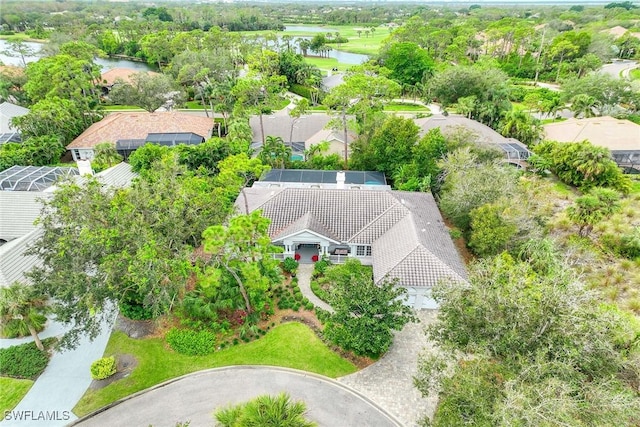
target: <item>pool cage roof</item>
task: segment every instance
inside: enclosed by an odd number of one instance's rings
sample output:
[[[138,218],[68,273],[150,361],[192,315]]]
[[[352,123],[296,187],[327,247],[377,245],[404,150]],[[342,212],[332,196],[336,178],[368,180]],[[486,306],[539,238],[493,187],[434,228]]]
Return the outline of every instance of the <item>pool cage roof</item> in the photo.
[[[79,175],[78,169],[69,167],[56,167],[18,166],[13,166],[1,172],[0,173],[0,190],[5,191],[43,191],[55,184],[56,181],[62,177]]]
[[[507,142],[505,143],[499,143],[498,146],[504,151],[505,155],[508,160],[527,160],[532,153],[525,146],[520,143],[512,142]]]
[[[314,183],[323,184],[336,184],[337,171],[307,170],[303,169],[299,170],[289,169],[271,169],[261,181],[280,182]],[[382,172],[372,171],[345,171],[345,184],[376,185],[386,185],[386,178]]]
[[[18,143],[22,142],[21,136],[19,132],[9,132],[5,133],[0,133],[0,145],[6,143],[15,142],[13,143]]]

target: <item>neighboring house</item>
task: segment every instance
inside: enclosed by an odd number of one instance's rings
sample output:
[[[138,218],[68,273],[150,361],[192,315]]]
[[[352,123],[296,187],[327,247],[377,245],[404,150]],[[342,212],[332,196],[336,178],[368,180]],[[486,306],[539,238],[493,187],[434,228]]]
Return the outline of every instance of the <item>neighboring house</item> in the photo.
[[[156,75],[159,74],[151,71],[143,71],[134,69],[126,68],[114,68],[107,71],[101,75],[101,85],[104,95],[107,95],[118,81],[121,81],[125,83],[131,83],[132,81],[131,77],[136,74],[141,73],[146,73],[149,75]]]
[[[551,123],[543,126],[545,139],[562,142],[580,142],[586,140],[597,146],[604,147],[610,150],[614,159],[618,165],[633,173],[640,173],[640,126],[628,120],[604,116],[605,117],[583,118],[579,119],[573,118],[561,122]]]
[[[337,173],[336,189],[318,188],[263,187],[256,185],[243,191],[236,201],[237,211],[244,212],[247,206],[249,211],[261,210],[263,215],[271,220],[268,232],[274,245],[282,247],[284,253],[277,256],[299,258],[300,262],[310,262],[326,255],[335,263],[343,262],[347,257],[355,257],[364,264],[373,266],[374,281],[379,282],[386,278],[398,280],[398,284],[408,290],[407,304],[418,309],[438,307],[431,295],[431,288],[440,280],[448,279],[462,281],[466,279],[465,267],[451,239],[447,228],[431,194],[394,191],[379,191],[368,189],[346,189],[344,173]]]
[[[601,31],[602,33],[606,33],[612,36],[616,39],[617,39],[623,36],[628,32],[632,36],[640,39],[640,32],[630,32],[627,28],[620,26],[616,26],[609,29],[606,29]]]
[[[19,131],[12,124],[13,118],[22,116],[29,113],[29,109],[7,102],[0,103],[0,145],[9,142],[21,142],[21,137]]]
[[[459,129],[463,129],[473,132],[476,136],[476,142],[482,144],[495,147],[503,151],[506,161],[517,166],[524,166],[524,163],[531,153],[525,145],[519,141],[513,138],[506,138],[488,126],[476,121],[460,115],[434,115],[428,118],[418,119],[414,122],[421,128],[421,137],[433,128],[440,128],[443,135],[454,132]]]
[[[344,131],[328,129],[324,129],[311,136],[305,143],[306,150],[309,150],[312,145],[316,145],[326,141],[329,144],[327,152],[322,154],[339,154],[343,159],[345,154]],[[356,139],[356,135],[349,131],[347,132],[347,150],[349,157],[351,152],[350,147],[350,143]]]
[[[304,160],[304,153],[306,145],[306,141],[325,128],[331,119],[328,114],[320,113],[314,113],[295,119],[284,113],[278,113],[271,115],[263,115],[262,122],[264,129],[264,136],[280,137],[284,143],[292,148],[291,160]],[[262,129],[259,116],[252,116],[250,119],[250,124],[253,134],[251,146],[255,153],[258,154],[262,146]]]
[[[106,142],[114,144],[119,152],[126,157],[136,149],[148,142],[152,142],[163,145],[174,145],[182,143],[191,144],[198,144],[211,137],[213,126],[213,119],[186,113],[172,112],[119,112],[110,114],[99,122],[93,124],[67,146],[75,161],[94,158],[94,147],[98,144]]]
[[[34,244],[43,232],[35,223],[41,212],[43,202],[51,197],[55,189],[55,182],[61,177],[78,175],[78,170],[74,168],[19,166],[15,166],[0,173],[0,287],[7,286],[16,281],[28,281],[24,274],[41,263],[35,255],[25,255],[30,246]],[[114,187],[127,187],[137,174],[133,173],[130,166],[125,162],[112,167],[95,175],[106,185]]]

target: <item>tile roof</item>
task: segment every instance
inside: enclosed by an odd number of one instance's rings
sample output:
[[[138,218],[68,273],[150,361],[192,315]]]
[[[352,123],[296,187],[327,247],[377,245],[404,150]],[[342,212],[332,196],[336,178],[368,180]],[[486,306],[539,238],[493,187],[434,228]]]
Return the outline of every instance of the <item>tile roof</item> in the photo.
[[[295,122],[292,136],[294,142],[303,142],[323,129],[329,122],[331,118],[328,114],[322,113],[313,113],[302,117]],[[267,136],[281,137],[285,143],[289,143],[291,132],[291,126],[293,119],[287,114],[281,112],[270,115],[263,115],[264,134],[266,139]],[[262,136],[259,116],[251,116],[250,123],[253,133],[253,142],[262,142]]]
[[[96,175],[103,183],[110,187],[117,187],[121,188],[130,186],[132,182],[139,175],[132,171],[132,167],[127,162],[122,162],[114,166],[98,173]]]
[[[29,109],[22,107],[18,105],[7,102],[0,103],[0,133],[7,133],[16,132],[16,130],[13,126],[11,122],[13,118],[18,117],[25,115],[29,113]]]
[[[117,79],[121,79],[126,83],[131,83],[131,76],[135,74],[141,73],[146,73],[150,75],[158,75],[158,73],[150,71],[143,71],[134,69],[126,68],[114,68],[107,71],[101,75],[101,83],[111,87],[115,83]]]
[[[399,278],[404,286],[432,286],[441,278],[448,277],[458,280],[466,280],[466,269],[450,237],[441,215],[431,194],[393,191],[286,188],[277,189],[253,187],[245,190],[251,211],[261,209],[264,216],[272,220],[268,233],[274,241],[307,229],[345,244],[372,245],[374,278],[377,282],[386,276]],[[245,210],[242,195],[235,201],[240,210]]]
[[[33,224],[39,215],[42,208],[42,204],[41,200],[50,197],[48,193],[21,191],[0,191],[0,239],[9,240],[20,237],[32,231],[37,227]]]
[[[95,123],[68,145],[66,149],[83,148],[92,148],[96,145],[103,142],[111,142],[115,144],[116,140],[135,139],[145,139],[149,133],[193,133],[201,136],[206,139],[210,138],[213,125],[213,119],[186,113],[172,112],[157,112],[153,113],[143,112],[118,112],[110,114],[99,122]]]
[[[463,127],[477,134],[479,139],[477,142],[491,143],[496,144],[509,142],[510,140],[506,138],[491,128],[481,123],[463,116],[451,114],[447,116],[439,115],[434,115],[430,117],[422,119],[416,119],[415,122],[421,129],[421,135],[426,134],[430,130],[434,128],[441,128],[443,134],[454,131],[459,127]]]
[[[584,140],[588,140],[595,145],[605,147],[612,151],[640,151],[640,126],[628,120],[618,119],[612,117],[604,116],[605,117],[584,118],[580,119],[572,118],[561,122],[551,123],[543,126],[545,137],[547,139],[562,142],[579,142]]]
[[[42,265],[39,259],[36,255],[26,255],[25,253],[30,246],[35,243],[42,233],[42,228],[36,228],[27,234],[6,243],[0,247],[0,287],[7,286],[17,281],[28,281],[24,274],[36,266]]]
[[[7,117],[11,118],[21,116],[29,113],[29,109],[18,105],[7,102],[0,103],[0,114]]]

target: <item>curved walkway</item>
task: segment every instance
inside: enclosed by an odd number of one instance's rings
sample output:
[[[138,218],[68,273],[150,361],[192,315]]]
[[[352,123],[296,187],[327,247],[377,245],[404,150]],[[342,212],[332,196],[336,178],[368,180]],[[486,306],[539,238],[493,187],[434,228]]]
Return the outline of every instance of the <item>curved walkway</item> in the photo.
[[[85,392],[91,383],[90,366],[93,361],[102,357],[111,333],[113,321],[104,321],[101,333],[92,341],[86,336],[81,338],[77,347],[72,350],[54,352],[45,370],[37,379],[29,391],[14,409],[10,415],[0,422],[1,427],[12,426],[25,427],[29,426],[48,427],[65,426],[72,420],[77,418],[71,411]],[[40,334],[41,338],[61,335],[67,330],[59,323],[51,321],[47,328]],[[32,340],[30,337],[18,340],[0,340],[0,347],[6,347],[23,343]]]
[[[423,417],[433,415],[437,401],[437,397],[423,398],[420,393],[413,385],[413,378],[416,373],[419,356],[422,350],[430,345],[424,333],[424,328],[436,319],[437,311],[422,310],[416,313],[420,323],[408,323],[400,332],[396,333],[392,347],[380,360],[366,368],[353,374],[337,379],[342,383],[359,391],[384,408],[401,421],[407,427],[418,425],[418,421]]]
[[[311,281],[311,277],[313,273],[314,268],[314,264],[305,264],[301,263],[298,268],[297,275],[298,281],[298,285],[302,294],[305,297],[316,306],[326,311],[333,312],[333,310],[327,303],[323,301],[315,295],[311,289],[310,285]]]
[[[94,426],[174,426],[179,422],[189,421],[192,426],[214,425],[213,412],[218,408],[247,401],[261,394],[276,394],[285,391],[295,400],[302,400],[308,405],[307,417],[322,426],[370,426],[381,427],[402,426],[399,422],[365,397],[350,388],[328,378],[306,372],[274,367],[246,366],[235,366],[201,371],[164,383],[115,403],[101,412],[79,420],[73,424],[85,427]]]

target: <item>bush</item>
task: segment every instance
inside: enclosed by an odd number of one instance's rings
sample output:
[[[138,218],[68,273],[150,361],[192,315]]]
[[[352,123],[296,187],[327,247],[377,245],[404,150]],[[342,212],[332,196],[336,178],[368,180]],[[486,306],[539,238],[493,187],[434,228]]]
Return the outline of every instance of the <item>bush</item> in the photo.
[[[198,331],[173,328],[168,331],[165,337],[168,344],[176,352],[187,355],[204,355],[214,352],[216,339],[214,334],[206,330]]]
[[[296,83],[292,83],[294,84],[291,84],[289,90],[293,93],[303,97],[309,100],[310,102],[311,98],[311,93],[308,87]]]
[[[305,309],[309,311],[312,311],[314,308],[314,304],[312,302],[309,302],[305,303]]]
[[[282,268],[285,272],[290,274],[294,274],[298,268],[299,264],[296,260],[290,257],[286,257],[288,258],[285,258],[282,264]]]
[[[108,378],[116,373],[116,363],[115,356],[111,356],[109,357],[105,357],[97,360],[92,363],[90,369],[91,375],[94,380],[100,380]]]
[[[28,343],[3,349],[0,349],[0,375],[16,378],[30,379],[34,380],[43,372],[47,365],[48,361],[48,356],[47,352],[39,351],[34,342]]]
[[[319,275],[323,275],[325,272],[327,268],[331,263],[330,261],[324,258],[315,263],[314,268],[314,275],[318,276]]]
[[[124,316],[132,320],[147,320],[153,318],[153,314],[151,310],[139,304],[133,303],[127,301],[119,302],[120,313]]]
[[[317,281],[312,281],[310,285],[312,292],[319,298],[325,302],[328,302],[328,298],[329,296],[327,292],[323,289],[321,287]]]

